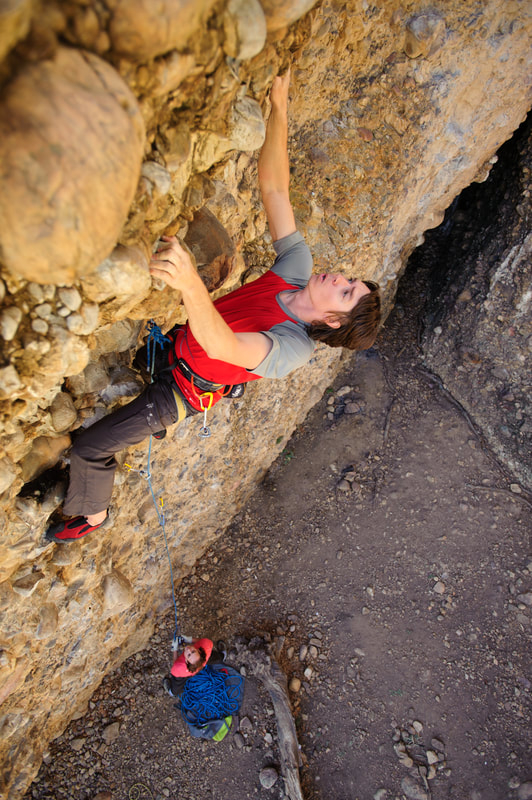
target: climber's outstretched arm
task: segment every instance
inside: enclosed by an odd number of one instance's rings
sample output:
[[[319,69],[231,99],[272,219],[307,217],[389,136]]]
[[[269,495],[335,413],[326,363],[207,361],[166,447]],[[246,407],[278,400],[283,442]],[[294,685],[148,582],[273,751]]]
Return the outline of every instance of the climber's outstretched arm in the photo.
[[[287,119],[288,93],[290,77],[290,68],[283,77],[275,77],[270,94],[271,111],[266,130],[266,138],[259,157],[258,166],[259,184],[273,242],[282,238],[297,230],[289,195],[289,183],[290,177],[287,144],[288,123]]]
[[[181,291],[191,330],[195,338],[210,358],[227,362],[250,370],[256,368],[268,354],[272,346],[271,340],[262,333],[234,333],[216,309],[188,253],[179,243],[176,238],[164,236],[150,263],[150,272],[153,276],[161,279],[170,286]]]

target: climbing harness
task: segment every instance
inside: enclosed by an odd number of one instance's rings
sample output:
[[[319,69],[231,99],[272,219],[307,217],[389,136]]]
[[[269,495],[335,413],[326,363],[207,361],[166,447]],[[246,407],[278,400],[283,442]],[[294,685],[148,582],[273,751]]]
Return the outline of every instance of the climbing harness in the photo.
[[[214,669],[208,665],[198,673],[187,680],[183,691],[180,697],[182,714],[186,722],[198,726],[202,726],[213,720],[218,720],[237,713],[240,707],[243,679],[239,674],[224,675],[223,668]]]

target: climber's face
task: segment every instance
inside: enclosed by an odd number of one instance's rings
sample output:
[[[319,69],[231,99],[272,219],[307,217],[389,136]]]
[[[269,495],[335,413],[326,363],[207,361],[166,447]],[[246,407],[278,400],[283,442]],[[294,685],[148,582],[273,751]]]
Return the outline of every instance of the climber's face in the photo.
[[[191,645],[187,645],[184,649],[184,654],[186,663],[192,666],[196,665],[200,660],[201,656],[197,648]]]
[[[323,319],[333,327],[337,327],[333,320],[329,320],[327,315],[331,313],[345,314],[352,310],[363,296],[371,292],[367,285],[360,279],[348,279],[338,273],[324,273],[317,275],[312,275],[308,285],[308,289],[313,306],[318,314],[317,319]]]

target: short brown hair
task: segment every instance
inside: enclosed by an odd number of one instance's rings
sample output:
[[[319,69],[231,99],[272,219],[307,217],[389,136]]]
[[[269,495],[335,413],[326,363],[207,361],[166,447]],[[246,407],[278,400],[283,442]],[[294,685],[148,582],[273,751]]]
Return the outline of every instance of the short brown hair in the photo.
[[[188,672],[195,673],[202,669],[206,661],[206,653],[202,646],[196,648],[200,656],[200,657],[196,663],[192,664],[185,660],[186,665]]]
[[[381,319],[381,305],[379,284],[369,281],[362,281],[370,290],[369,294],[365,294],[348,313],[330,313],[341,323],[339,328],[333,328],[324,321],[314,321],[306,329],[311,339],[322,342],[332,347],[345,347],[352,350],[363,350],[372,346],[376,338]]]

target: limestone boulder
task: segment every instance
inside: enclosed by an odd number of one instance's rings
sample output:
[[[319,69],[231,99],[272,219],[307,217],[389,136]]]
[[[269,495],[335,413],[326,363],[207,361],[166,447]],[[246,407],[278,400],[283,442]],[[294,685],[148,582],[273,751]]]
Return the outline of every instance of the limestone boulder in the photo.
[[[150,95],[155,98],[159,97],[163,97],[178,88],[184,79],[188,77],[194,68],[195,64],[194,57],[189,53],[185,53],[181,54],[176,51],[172,51],[169,55],[158,59],[154,64],[153,69],[148,72],[147,79]]]
[[[52,426],[56,432],[63,432],[74,426],[77,419],[77,412],[70,395],[65,392],[59,392],[54,399],[50,408],[52,422]]]
[[[113,323],[98,330],[94,337],[94,342],[93,357],[99,357],[111,353],[119,353],[129,349],[136,343],[139,331],[140,325],[130,319],[126,319]]]
[[[124,319],[133,307],[148,295],[151,288],[151,279],[148,268],[148,260],[146,251],[140,246],[131,247],[117,246],[109,256],[101,262],[93,273],[82,281],[83,291],[88,298],[95,303],[103,303],[102,310],[102,323],[111,320],[117,321]]]
[[[249,59],[256,55],[261,51],[265,44],[267,31],[265,15],[259,0],[230,0],[225,11],[223,20],[224,30],[224,50],[230,57],[238,60]]]
[[[292,24],[309,11],[315,5],[317,0],[260,0],[265,14],[268,32],[276,31],[287,26]]]
[[[68,330],[79,336],[88,335],[94,331],[98,325],[99,313],[99,309],[97,304],[85,304],[80,308],[79,313],[73,313],[69,315],[66,321]]]
[[[34,441],[31,450],[22,463],[22,479],[27,482],[31,480],[48,468],[56,464],[61,455],[70,445],[70,438],[67,434],[56,438],[41,436],[37,437]]]
[[[26,35],[29,29],[31,16],[32,4],[31,0],[3,0],[0,9],[0,61],[4,58],[14,45]]]
[[[85,367],[89,359],[89,350],[85,341],[72,333],[66,331],[58,325],[51,325],[50,334],[51,345],[48,351],[34,367],[41,382],[41,389],[40,396],[47,379],[52,380],[57,376],[77,374]]]
[[[18,394],[22,388],[23,385],[17,371],[13,365],[8,365],[8,366],[0,368],[0,398],[5,398],[14,396]]]
[[[243,97],[235,103],[230,116],[228,133],[225,135],[218,132],[209,131],[200,133],[195,149],[193,166],[196,172],[201,172],[209,169],[212,165],[221,160],[232,150],[253,151],[260,149],[264,141],[265,135],[265,126],[260,105],[250,97]]]
[[[0,106],[0,179],[3,188],[0,194],[0,251],[4,264],[13,274],[41,284],[71,284],[77,275],[87,275],[112,249],[124,223],[138,183],[144,140],[144,127],[136,100],[117,72],[96,56],[62,47],[49,61],[26,64],[6,88]]]
[[[0,334],[5,341],[11,341],[15,336],[23,316],[20,308],[16,306],[10,306],[0,311]]]
[[[124,56],[135,61],[146,61],[175,49],[179,50],[185,48],[191,37],[205,19],[214,4],[214,0],[161,0],[157,3],[147,0],[119,0],[114,5],[109,31],[114,50]]]

